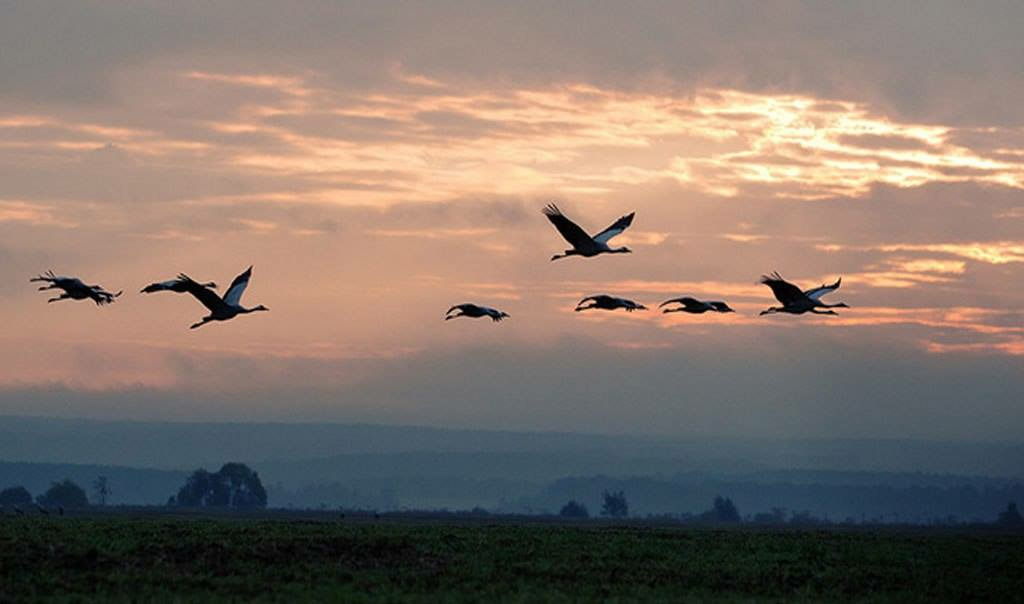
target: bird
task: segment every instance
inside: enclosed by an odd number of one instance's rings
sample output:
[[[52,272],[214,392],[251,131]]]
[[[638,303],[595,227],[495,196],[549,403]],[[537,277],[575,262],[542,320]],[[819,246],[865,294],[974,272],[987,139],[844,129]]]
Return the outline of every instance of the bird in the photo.
[[[636,310],[648,310],[645,306],[624,298],[616,297],[604,294],[594,295],[583,298],[576,306],[575,311],[579,312],[584,310],[593,309],[613,310],[623,308],[628,312],[632,312]],[[587,301],[593,302],[590,305],[582,306]]]
[[[35,505],[38,511],[41,515],[49,515],[49,511],[45,507],[38,503],[35,504]]]
[[[808,312],[815,314],[823,314],[838,315],[832,308],[850,308],[846,303],[828,304],[821,301],[821,297],[840,288],[841,278],[831,285],[824,284],[818,287],[802,291],[795,285],[784,280],[776,271],[769,275],[762,276],[761,283],[769,286],[777,300],[782,303],[782,307],[771,307],[761,312],[760,316],[776,313],[802,314]]]
[[[153,293],[163,291],[170,291],[178,293],[186,293],[188,290],[186,282],[179,277],[174,279],[152,283],[141,290],[140,293]],[[216,289],[217,286],[215,282],[208,282],[199,284],[209,289]]]
[[[264,305],[248,308],[241,306],[240,300],[249,282],[252,272],[252,266],[236,277],[222,297],[214,291],[195,281],[182,272],[177,278],[185,283],[185,289],[210,310],[210,314],[198,322],[191,325],[189,329],[195,329],[211,321],[224,321],[229,320],[240,314],[246,314],[258,311],[270,311]]]
[[[673,303],[679,303],[680,307],[664,309],[663,313],[681,312],[685,312],[693,314],[702,314],[709,311],[723,313],[736,312],[724,302],[720,301],[704,301],[698,300],[692,297],[681,297],[667,300],[659,305],[660,308]]]
[[[490,317],[493,322],[499,322],[506,318],[510,317],[510,315],[502,311],[492,308],[469,303],[463,303],[451,307],[447,312],[445,318],[446,321],[463,316],[473,318],[478,318],[486,316]],[[452,314],[455,311],[459,312]]]
[[[621,217],[609,227],[593,236],[588,235],[581,227],[565,216],[555,204],[550,204],[541,211],[557,229],[566,241],[574,247],[561,254],[552,255],[551,261],[570,256],[577,255],[589,258],[604,253],[629,253],[633,252],[627,247],[612,248],[607,244],[611,239],[620,234],[631,225],[636,212]]]
[[[88,285],[76,277],[56,276],[52,270],[48,270],[46,273],[30,279],[29,282],[44,282],[50,284],[37,289],[43,291],[54,289],[64,290],[60,296],[49,299],[48,303],[67,299],[80,300],[91,299],[99,306],[111,303],[124,292],[110,293],[98,285]]]

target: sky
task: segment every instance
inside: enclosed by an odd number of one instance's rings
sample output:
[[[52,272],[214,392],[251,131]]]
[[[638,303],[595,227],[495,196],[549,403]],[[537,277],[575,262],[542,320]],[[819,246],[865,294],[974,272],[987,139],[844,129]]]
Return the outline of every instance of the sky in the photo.
[[[1023,5],[1017,2],[640,2],[226,2],[4,2],[0,22],[0,241],[0,414],[175,420],[363,421],[461,427],[632,433],[1020,441],[1024,421],[1024,138]],[[144,285],[182,273],[224,286],[251,264],[255,269],[243,302],[272,310],[189,331],[206,310],[188,296],[137,293]],[[553,201],[591,233],[636,210],[634,225],[617,240],[634,254],[548,261],[566,245],[539,211]],[[830,299],[851,305],[837,317],[756,316],[775,301],[757,278],[773,269],[804,287],[844,279]],[[574,302],[595,292],[625,296],[651,306],[681,294],[728,301],[737,314],[573,313]],[[48,269],[126,293],[102,309],[84,301],[50,304],[28,279]],[[496,306],[512,316],[505,322],[441,320],[449,305],[469,301]]]

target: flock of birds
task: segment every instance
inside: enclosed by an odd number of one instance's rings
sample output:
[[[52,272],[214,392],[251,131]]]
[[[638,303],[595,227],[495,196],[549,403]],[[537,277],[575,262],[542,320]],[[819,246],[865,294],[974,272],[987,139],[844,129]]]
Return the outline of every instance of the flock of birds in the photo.
[[[209,310],[209,314],[190,326],[195,329],[209,322],[230,320],[239,315],[270,310],[262,305],[248,308],[241,305],[241,298],[252,276],[251,266],[233,280],[222,297],[216,291],[217,285],[213,282],[200,283],[183,273],[174,279],[153,283],[143,288],[141,294],[165,291],[190,294]],[[608,243],[632,224],[636,212],[623,216],[595,235],[590,235],[562,213],[556,205],[550,204],[541,211],[572,247],[551,257],[552,261],[572,256],[593,257],[603,254],[632,253],[627,246],[612,248]],[[821,298],[840,287],[841,279],[805,291],[782,278],[777,271],[761,277],[761,283],[769,287],[780,304],[762,311],[760,315],[783,313],[799,315],[806,313],[835,315],[833,308],[849,308],[845,303],[827,304]],[[123,292],[112,293],[97,285],[89,285],[75,277],[56,276],[52,270],[29,280],[45,283],[39,290],[61,290],[61,295],[48,299],[50,303],[62,300],[91,300],[100,306],[113,303]],[[662,302],[663,313],[684,312],[693,314],[736,312],[723,301],[703,301],[687,295]],[[605,294],[585,296],[575,307],[576,312],[595,309],[606,310],[623,309],[628,312],[648,309],[643,305],[628,299]],[[478,318],[487,317],[497,323],[510,316],[507,312],[473,303],[463,303],[452,306],[445,315],[445,321],[459,317]]]

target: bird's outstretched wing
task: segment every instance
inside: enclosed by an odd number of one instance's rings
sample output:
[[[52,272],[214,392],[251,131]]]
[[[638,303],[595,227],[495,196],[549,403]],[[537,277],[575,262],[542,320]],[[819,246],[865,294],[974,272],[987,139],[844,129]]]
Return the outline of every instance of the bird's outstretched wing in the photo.
[[[542,211],[557,229],[566,241],[576,248],[582,248],[592,243],[592,238],[580,227],[575,223],[563,215],[559,208],[553,204],[549,204]]]
[[[631,225],[636,212],[632,212],[629,214],[621,217],[613,224],[594,236],[593,239],[598,242],[607,244],[610,239],[620,234]]]
[[[803,292],[807,297],[814,300],[818,300],[824,295],[832,292],[839,288],[841,283],[841,278],[838,278],[836,282],[830,285],[824,284],[818,287],[807,290]]]
[[[581,305],[586,302],[589,301],[599,302],[603,299],[609,298],[607,297],[609,296],[601,294],[603,295],[594,295],[588,296],[580,300],[577,304],[577,306]]]
[[[176,280],[170,280],[152,283],[143,288],[140,293],[151,293],[170,290],[175,284],[182,281],[178,279]]]
[[[186,291],[193,296],[212,312],[217,310],[223,307],[224,301],[213,291],[203,286],[183,273],[178,277],[185,285]]]
[[[762,276],[761,283],[766,285],[771,288],[776,299],[785,306],[799,301],[805,299],[805,294],[795,285],[784,280],[776,271],[769,275]]]
[[[223,301],[230,306],[237,306],[249,282],[252,272],[252,265],[246,270],[235,278],[224,295]]]
[[[475,307],[475,305],[468,303],[463,303],[452,306],[446,313],[446,315],[456,310],[460,310],[465,311]]]
[[[685,307],[689,307],[695,305],[700,305],[700,302],[694,298],[690,297],[681,297],[667,300],[660,304],[658,308],[674,303],[679,303]]]

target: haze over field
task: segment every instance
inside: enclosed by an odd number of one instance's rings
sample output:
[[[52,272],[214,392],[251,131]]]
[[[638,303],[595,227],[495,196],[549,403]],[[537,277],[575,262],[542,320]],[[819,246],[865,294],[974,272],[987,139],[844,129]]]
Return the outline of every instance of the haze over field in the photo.
[[[1024,419],[1024,105],[1023,5],[1013,2],[761,3],[476,2],[88,3],[8,3],[0,20],[0,282],[0,414],[159,420],[353,421],[512,430],[788,438],[889,438],[1020,443]],[[223,285],[251,263],[256,267],[245,299],[273,310],[192,332],[186,327],[206,313],[194,300],[172,294],[137,295],[141,286],[182,272]],[[620,239],[634,254],[548,262],[565,244],[539,212],[551,200],[592,231],[635,209],[636,221]],[[836,296],[853,306],[839,317],[756,317],[774,301],[757,276],[775,269],[803,286],[844,279]],[[736,315],[573,314],[577,299],[601,291],[651,303],[685,294],[728,300]],[[109,308],[70,302],[48,305],[26,280],[48,268],[127,293]],[[464,300],[493,305],[512,314],[506,322],[442,321],[445,308]]]

